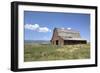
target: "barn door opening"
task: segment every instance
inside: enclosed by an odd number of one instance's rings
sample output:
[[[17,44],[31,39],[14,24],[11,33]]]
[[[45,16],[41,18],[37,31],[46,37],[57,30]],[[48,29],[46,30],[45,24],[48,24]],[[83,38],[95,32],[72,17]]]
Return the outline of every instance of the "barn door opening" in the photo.
[[[58,45],[58,40],[56,40],[56,45]]]

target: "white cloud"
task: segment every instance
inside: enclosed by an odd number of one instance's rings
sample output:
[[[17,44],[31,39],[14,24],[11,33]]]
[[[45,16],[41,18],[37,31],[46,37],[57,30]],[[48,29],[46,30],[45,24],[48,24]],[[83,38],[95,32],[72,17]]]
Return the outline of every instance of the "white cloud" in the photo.
[[[40,27],[39,24],[33,24],[35,25],[31,24],[26,24],[25,27],[25,29],[27,29],[39,32],[51,32],[51,30],[49,28],[45,27]]]
[[[35,30],[39,28],[39,25],[37,24],[31,25],[33,24],[26,24],[25,27],[26,28],[24,29]]]
[[[70,26],[69,28],[66,29],[71,30]]]
[[[51,30],[49,28],[45,27],[40,27],[39,30],[39,32],[51,32]]]

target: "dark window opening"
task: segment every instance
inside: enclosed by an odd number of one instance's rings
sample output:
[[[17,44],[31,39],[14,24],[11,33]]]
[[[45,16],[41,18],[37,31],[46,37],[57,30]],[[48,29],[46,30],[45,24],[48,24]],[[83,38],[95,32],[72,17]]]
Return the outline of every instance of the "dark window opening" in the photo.
[[[58,45],[58,40],[56,40],[56,45]]]

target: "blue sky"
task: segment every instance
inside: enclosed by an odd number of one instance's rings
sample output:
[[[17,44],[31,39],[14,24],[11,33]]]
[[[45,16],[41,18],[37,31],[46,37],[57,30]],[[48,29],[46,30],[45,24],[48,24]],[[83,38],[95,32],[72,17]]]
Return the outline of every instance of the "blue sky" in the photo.
[[[52,35],[53,33],[53,29],[56,28],[69,28],[74,29],[80,31],[81,37],[89,41],[90,41],[90,14],[86,14],[72,13],[66,13],[50,12],[42,12],[28,11],[24,11],[24,26],[25,24],[24,33],[24,40],[51,40]]]

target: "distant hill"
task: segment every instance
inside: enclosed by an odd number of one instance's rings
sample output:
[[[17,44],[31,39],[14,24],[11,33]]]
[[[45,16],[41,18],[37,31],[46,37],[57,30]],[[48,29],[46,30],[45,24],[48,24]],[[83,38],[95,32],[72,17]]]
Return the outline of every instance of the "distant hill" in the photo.
[[[27,44],[50,44],[50,41],[48,40],[24,40],[24,43]]]

